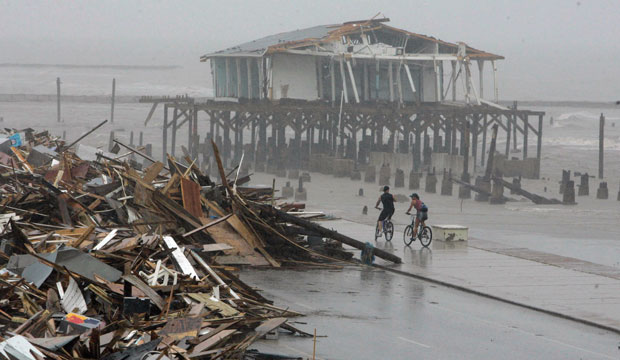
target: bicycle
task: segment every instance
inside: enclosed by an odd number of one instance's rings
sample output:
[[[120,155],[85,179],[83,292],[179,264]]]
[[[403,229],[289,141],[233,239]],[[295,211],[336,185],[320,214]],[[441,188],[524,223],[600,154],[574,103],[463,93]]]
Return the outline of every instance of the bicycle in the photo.
[[[379,224],[376,225],[375,236],[375,241],[377,241],[377,239],[381,237],[382,233],[387,241],[389,242],[393,238],[394,228],[393,223],[392,223],[390,218],[387,218],[382,221],[382,225],[383,231],[379,230]],[[377,207],[378,211],[382,209]]]
[[[415,223],[415,217],[414,217],[411,224],[406,226],[404,233],[403,238],[405,246],[409,246],[417,238],[420,242],[423,247],[427,247],[431,244],[432,240],[432,231],[430,227],[426,226],[424,221],[420,221],[418,232],[414,237],[413,231]],[[411,215],[411,212],[406,214]]]

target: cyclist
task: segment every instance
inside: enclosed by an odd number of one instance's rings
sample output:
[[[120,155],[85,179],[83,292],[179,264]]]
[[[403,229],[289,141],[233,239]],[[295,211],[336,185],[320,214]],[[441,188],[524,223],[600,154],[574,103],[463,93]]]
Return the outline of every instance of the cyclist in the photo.
[[[425,226],[425,222],[428,218],[428,208],[420,199],[418,193],[414,193],[410,195],[411,201],[409,208],[405,214],[411,215],[410,210],[415,207],[416,211],[416,214],[414,227],[413,232],[413,237],[417,236],[418,225],[422,222],[422,226]]]
[[[379,233],[382,231],[383,221],[387,219],[391,219],[392,216],[395,211],[394,203],[396,200],[394,196],[389,192],[389,186],[383,186],[383,193],[379,198],[376,203],[375,208],[379,209],[379,203],[383,203],[383,209],[380,214],[378,220],[378,225]]]

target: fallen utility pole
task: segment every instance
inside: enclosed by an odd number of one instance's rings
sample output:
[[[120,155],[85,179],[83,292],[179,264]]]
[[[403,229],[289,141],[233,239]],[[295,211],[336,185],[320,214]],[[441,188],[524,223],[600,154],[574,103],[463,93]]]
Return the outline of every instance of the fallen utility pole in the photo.
[[[146,154],[142,152],[115,139],[113,139],[114,142],[127,149],[135,153],[152,162],[155,163],[158,161],[154,159]],[[170,172],[170,168],[169,168],[164,165],[164,167],[162,167]]]
[[[360,250],[366,249],[366,245],[362,242],[351,238],[336,231],[330,230],[312,222],[287,213],[270,206],[259,204],[251,204],[267,214],[274,216],[285,222],[291,223],[303,227],[316,233],[323,237],[332,239],[348,245]],[[390,261],[398,264],[402,262],[401,258],[393,254],[375,247],[373,250],[374,255],[388,261]]]
[[[81,136],[76,140],[66,147],[67,150],[77,143],[105,124],[109,120],[104,120],[104,121],[97,125],[97,126],[90,130],[86,133]]]
[[[463,181],[459,180],[455,178],[451,178],[452,181],[466,188],[468,188],[473,191],[487,197],[491,197],[492,195],[490,192],[482,188]],[[515,199],[504,196],[501,198],[505,201],[515,201]]]
[[[536,204],[548,205],[549,204],[561,204],[562,202],[556,199],[549,199],[529,192],[521,188],[516,186],[509,182],[499,177],[493,177],[493,180],[502,183],[504,187],[505,187],[526,198],[530,200]]]

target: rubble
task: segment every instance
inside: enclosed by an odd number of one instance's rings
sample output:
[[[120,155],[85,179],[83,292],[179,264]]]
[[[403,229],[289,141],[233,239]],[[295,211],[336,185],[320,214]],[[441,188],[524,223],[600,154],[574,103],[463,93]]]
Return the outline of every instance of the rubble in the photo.
[[[201,171],[187,155],[181,162],[168,155],[167,165],[157,161],[142,151],[114,140],[119,146],[115,154],[79,145],[83,158],[71,147],[48,133],[26,129],[0,134],[10,142],[0,153],[0,257],[4,265],[0,272],[0,286],[3,296],[0,302],[0,353],[7,357],[25,359],[53,358],[131,359],[158,358],[243,359],[252,342],[278,328],[303,336],[311,335],[292,327],[286,320],[302,314],[277,307],[232,273],[237,265],[267,266],[274,267],[308,265],[348,261],[353,255],[342,248],[342,243],[361,249],[364,244],[307,220],[324,214],[305,212],[303,204],[275,203],[274,188],[244,187],[250,178],[240,175],[240,166],[227,174],[222,165],[217,147],[213,144],[219,175],[217,182]],[[133,155],[144,159],[145,168],[133,167],[126,161]],[[401,259],[377,248],[373,254],[398,263]],[[308,237],[329,239],[308,245]]]

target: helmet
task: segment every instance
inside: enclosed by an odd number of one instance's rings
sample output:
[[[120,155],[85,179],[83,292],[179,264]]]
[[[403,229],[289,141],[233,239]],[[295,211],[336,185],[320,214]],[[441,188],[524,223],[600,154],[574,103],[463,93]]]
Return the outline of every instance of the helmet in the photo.
[[[416,193],[412,193],[410,196],[410,198],[415,198],[419,200],[419,195]]]
[[[389,191],[390,187],[389,189],[389,186],[385,185],[383,188],[384,193],[385,191]]]

